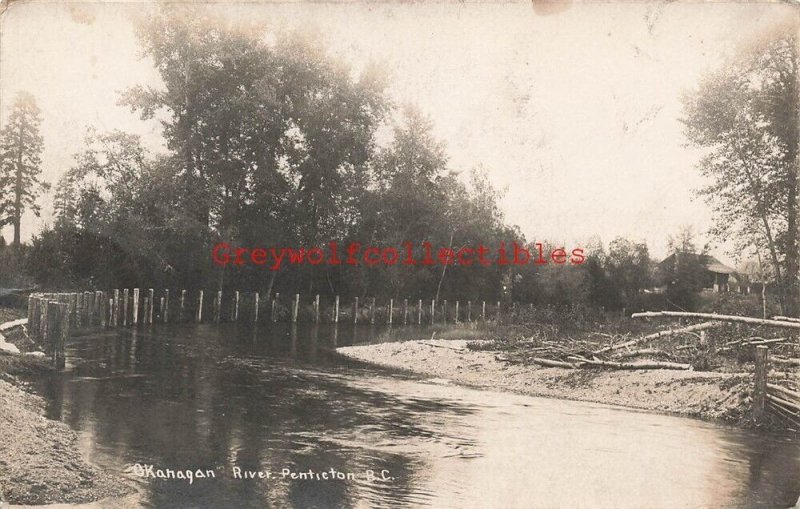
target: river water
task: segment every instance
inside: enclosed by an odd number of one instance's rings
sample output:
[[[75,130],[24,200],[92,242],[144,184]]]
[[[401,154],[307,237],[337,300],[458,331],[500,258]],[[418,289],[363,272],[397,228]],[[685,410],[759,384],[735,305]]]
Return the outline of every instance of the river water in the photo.
[[[349,325],[312,327],[277,324],[256,330],[233,324],[219,325],[162,325],[136,331],[127,329],[84,335],[69,342],[67,370],[48,381],[49,414],[78,431],[81,450],[91,462],[131,480],[139,488],[139,505],[162,508],[368,507],[539,508],[709,508],[792,507],[800,494],[800,438],[793,435],[763,435],[686,419],[597,405],[474,390],[451,385],[446,380],[427,380],[356,365],[332,354],[333,347],[391,337],[423,336],[424,332],[412,328],[387,331]],[[160,472],[167,477],[188,470],[195,479],[152,478]],[[238,479],[235,468],[255,474],[253,479]]]

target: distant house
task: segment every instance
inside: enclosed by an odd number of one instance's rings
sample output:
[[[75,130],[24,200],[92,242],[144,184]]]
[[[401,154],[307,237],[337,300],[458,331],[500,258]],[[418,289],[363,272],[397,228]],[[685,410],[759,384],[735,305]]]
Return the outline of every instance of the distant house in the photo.
[[[690,255],[697,257],[700,263],[705,269],[703,284],[704,289],[716,292],[727,292],[731,290],[731,283],[736,284],[736,290],[739,290],[739,283],[735,269],[724,264],[716,258],[710,255]],[[659,271],[663,274],[669,272],[669,269],[674,267],[677,262],[677,258],[675,253],[673,253],[658,264]]]

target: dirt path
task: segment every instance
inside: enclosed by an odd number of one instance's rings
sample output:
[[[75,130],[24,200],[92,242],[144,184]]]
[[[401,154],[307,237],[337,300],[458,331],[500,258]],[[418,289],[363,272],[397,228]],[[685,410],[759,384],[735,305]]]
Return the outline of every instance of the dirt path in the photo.
[[[465,340],[424,340],[338,348],[337,352],[350,358],[376,365],[406,370],[474,387],[509,391],[529,395],[595,402],[683,415],[741,425],[749,420],[751,398],[751,377],[746,374],[661,370],[611,371],[606,370],[547,368],[535,366],[511,365],[496,359],[494,352],[467,350]]]

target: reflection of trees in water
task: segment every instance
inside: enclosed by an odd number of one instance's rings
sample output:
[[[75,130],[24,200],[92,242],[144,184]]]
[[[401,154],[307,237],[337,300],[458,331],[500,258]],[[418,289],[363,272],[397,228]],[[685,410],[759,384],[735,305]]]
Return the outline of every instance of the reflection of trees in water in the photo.
[[[49,412],[92,437],[91,458],[115,469],[134,462],[153,463],[158,468],[216,468],[218,478],[187,485],[181,481],[148,481],[149,503],[156,507],[189,504],[210,507],[264,507],[292,505],[299,507],[348,507],[366,499],[370,505],[418,505],[438,452],[476,448],[468,418],[480,409],[469,405],[427,396],[404,395],[368,385],[374,380],[369,371],[332,368],[316,371],[320,366],[264,357],[268,354],[290,359],[293,342],[297,359],[317,358],[322,362],[332,329],[284,328],[262,329],[255,340],[250,329],[181,326],[167,329],[124,330],[79,338],[70,345],[75,371],[53,377],[47,389],[50,400]],[[800,470],[797,444],[728,430],[712,433],[716,447],[723,447],[718,466],[723,477],[742,487],[735,500],[747,507],[794,503]],[[393,482],[290,480],[234,480],[230,475],[233,464],[246,469],[279,472],[283,467],[298,471],[334,469],[363,476],[366,469],[391,471]],[[74,379],[63,383],[62,376]]]

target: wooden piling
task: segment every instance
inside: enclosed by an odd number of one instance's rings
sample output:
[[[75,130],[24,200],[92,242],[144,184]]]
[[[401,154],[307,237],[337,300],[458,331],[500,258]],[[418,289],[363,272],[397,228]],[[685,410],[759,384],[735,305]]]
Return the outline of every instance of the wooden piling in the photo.
[[[371,298],[369,314],[370,316],[370,324],[374,324],[375,322],[375,300],[376,302],[375,296]]]
[[[359,303],[359,299],[358,297],[354,297],[353,310],[353,323],[357,325],[358,319]]]
[[[314,321],[315,323],[319,323],[320,313],[320,295],[316,293],[314,303]]]
[[[403,314],[404,318],[403,319],[403,325],[407,325],[408,317],[408,299],[404,299],[403,308]]]
[[[339,315],[339,303],[340,299],[339,295],[336,295],[335,298],[334,302],[333,317],[333,323],[338,323]]]
[[[215,323],[220,323],[221,319],[222,295],[222,291],[218,290],[214,301],[213,310],[213,319]]]
[[[70,331],[70,317],[69,304],[59,303],[58,305],[58,330],[55,338],[54,353],[54,364],[57,369],[63,369],[65,366],[65,347]]]
[[[78,310],[78,293],[70,293],[69,296],[70,297],[69,302],[70,307],[69,309],[70,323],[71,327],[76,327],[79,325]]]
[[[442,305],[443,313],[443,323],[446,324],[447,322],[447,299],[443,300],[443,307]]]
[[[106,292],[102,291],[98,293],[100,293],[100,307],[99,311],[100,315],[100,324],[104,329],[107,325],[108,311],[108,301],[106,298]]]
[[[143,299],[143,304],[142,308],[143,312],[142,320],[142,324],[145,325],[148,323],[147,315],[150,308],[149,303],[149,297],[145,296]]]
[[[120,306],[120,290],[115,288],[113,292],[111,318],[112,316],[112,326],[116,328],[119,324]]]
[[[187,294],[187,290],[183,289],[181,291],[179,315],[179,322],[183,322],[184,318],[185,303]]]
[[[169,296],[170,294],[169,289],[164,289],[164,302],[162,310],[162,319],[163,323],[168,323],[169,305]]]
[[[258,292],[254,292],[254,297],[253,302],[254,300],[253,315],[253,323],[258,323],[259,305],[259,294]]]
[[[455,303],[454,316],[454,323],[457,324],[459,323],[459,302],[458,299]]]
[[[51,343],[48,340],[48,331],[49,325],[48,318],[49,302],[46,298],[42,298],[39,303],[40,307],[40,325],[39,338],[49,347]]]
[[[29,295],[28,300],[27,318],[28,322],[27,321],[27,326],[30,336],[34,335],[30,332],[33,330],[32,327],[35,322],[34,314],[35,310],[34,306],[36,304],[34,295]]]
[[[484,301],[482,301],[481,320],[485,322],[486,318],[486,302]]]
[[[762,424],[765,419],[766,410],[767,388],[768,358],[768,346],[761,345],[756,347],[755,352],[755,367],[754,378],[753,401],[753,419],[756,424]]]
[[[388,318],[388,324],[392,326],[393,314],[393,299],[389,299]]]
[[[421,325],[422,315],[422,299],[418,299],[418,305],[417,309],[418,319],[417,321],[418,325]]]
[[[154,297],[154,289],[150,288],[148,291],[149,302],[148,311],[148,324],[152,324],[153,323],[153,319]]]
[[[299,310],[299,304],[300,294],[298,293],[299,294],[295,294],[295,298],[292,306],[291,319],[292,323],[296,323],[297,321]]]
[[[471,300],[468,300],[467,305],[467,322],[470,323],[471,323]]]
[[[128,319],[129,297],[129,289],[125,288],[123,291],[122,308],[122,326],[128,326]]]
[[[231,320],[235,322],[238,321],[239,307],[240,292],[238,290],[234,292],[234,297],[233,310]]]
[[[139,295],[140,291],[138,287],[133,289],[132,306],[132,323],[134,326],[138,325],[139,311],[139,305],[140,297]]]
[[[202,322],[202,317],[203,299],[204,291],[199,289],[198,304],[196,312],[196,320],[197,324]]]
[[[431,308],[431,313],[430,322],[432,326],[435,322],[435,300],[431,300],[431,305],[430,310]]]
[[[271,321],[274,322],[276,321],[276,316],[277,298],[278,294],[275,295],[277,296],[273,298],[271,302]]]
[[[498,323],[500,322],[501,314],[501,302],[499,301],[497,301],[496,306],[497,304],[496,313],[496,318]]]
[[[164,319],[166,306],[165,301],[165,297],[161,296],[159,300],[159,310],[162,323]]]
[[[106,313],[107,321],[106,325],[110,328],[113,327],[114,313],[114,301],[113,297],[107,298],[107,308]],[[104,298],[104,302],[106,302],[105,300]]]
[[[89,326],[91,325],[92,295],[88,290],[83,293],[83,311],[84,315],[82,321],[83,324]]]

